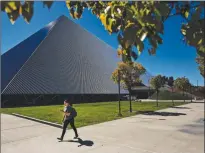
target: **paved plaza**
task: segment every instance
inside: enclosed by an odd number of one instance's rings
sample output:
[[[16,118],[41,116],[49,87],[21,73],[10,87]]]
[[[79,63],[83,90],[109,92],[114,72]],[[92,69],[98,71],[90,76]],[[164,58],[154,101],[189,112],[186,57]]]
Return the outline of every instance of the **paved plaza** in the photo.
[[[65,136],[65,140],[62,142],[58,142],[57,138],[61,133],[61,129],[24,119],[8,115],[1,114],[1,149],[2,153],[204,153],[204,103],[192,103],[186,105],[175,107],[177,108],[170,108],[162,110],[157,113],[150,113],[142,115],[138,115],[113,121],[103,123],[84,127],[78,129],[81,139],[77,140],[72,139],[74,135],[73,130],[68,130]]]

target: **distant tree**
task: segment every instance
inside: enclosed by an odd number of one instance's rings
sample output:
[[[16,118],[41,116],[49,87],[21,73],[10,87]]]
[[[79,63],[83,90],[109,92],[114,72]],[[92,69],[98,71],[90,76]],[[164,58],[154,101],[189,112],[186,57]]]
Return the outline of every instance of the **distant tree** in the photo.
[[[190,83],[188,78],[183,77],[179,78],[181,77],[177,78],[174,82],[174,87],[175,87],[180,90],[183,91],[183,96],[185,96],[184,93],[186,90],[187,92],[190,86]],[[184,97],[184,101],[185,103],[185,99]]]
[[[168,79],[168,77],[164,76],[162,76],[162,82],[163,86],[166,85],[167,85]]]
[[[120,82],[123,88],[128,90],[129,94],[130,108],[130,112],[132,112],[131,98],[131,94],[132,88],[137,86],[143,81],[140,78],[141,75],[145,74],[146,70],[141,64],[134,62],[129,63],[119,62],[117,67],[112,74],[111,78],[116,84],[118,81],[118,77],[120,74]]]
[[[163,37],[164,31],[165,21],[173,16],[181,16],[183,19],[181,23],[181,32],[183,36],[183,41],[187,44],[195,48],[197,53],[197,61],[201,75],[204,77],[204,62],[205,52],[204,29],[204,9],[205,3],[202,1],[200,2],[192,1],[124,1],[65,1],[65,3],[70,12],[70,14],[74,19],[78,19],[82,17],[83,11],[86,9],[90,9],[95,16],[100,19],[106,30],[111,34],[116,34],[120,47],[120,52],[124,61],[130,61],[132,60],[131,56],[135,60],[142,51],[144,51],[145,41],[143,40],[148,40],[150,44],[148,51],[150,55],[155,55],[157,50],[158,46],[163,43]],[[6,12],[11,22],[14,23],[19,16],[23,16],[24,20],[29,23],[34,13],[34,1],[1,1],[1,11]],[[53,1],[42,1],[43,4],[49,8],[51,8]],[[138,53],[137,53],[132,49],[137,47]]]
[[[167,83],[169,87],[170,85],[172,92],[172,102],[174,106],[173,94],[173,90],[174,82],[174,78],[172,76],[168,78]]]
[[[157,96],[156,102],[157,104],[157,108],[159,106],[158,103],[158,98],[159,90],[164,84],[164,78],[160,75],[156,75],[158,76],[153,77],[150,81],[151,86],[156,90]]]
[[[172,92],[172,96],[173,97],[173,91],[174,79],[173,77],[162,76],[162,84],[165,85],[169,85],[167,86],[171,87]],[[173,98],[172,99],[172,102],[174,106],[174,103]]]
[[[194,86],[193,84],[192,89],[192,94],[197,97],[204,98],[205,100],[205,93],[204,95],[205,91],[205,87],[203,86]]]

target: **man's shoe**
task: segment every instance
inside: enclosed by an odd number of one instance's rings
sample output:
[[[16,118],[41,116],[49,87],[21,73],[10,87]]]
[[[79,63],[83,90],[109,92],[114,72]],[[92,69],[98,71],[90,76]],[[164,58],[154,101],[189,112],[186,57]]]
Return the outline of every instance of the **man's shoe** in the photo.
[[[79,136],[78,135],[74,137],[74,139],[78,139]]]
[[[60,138],[56,138],[61,141],[64,139]]]

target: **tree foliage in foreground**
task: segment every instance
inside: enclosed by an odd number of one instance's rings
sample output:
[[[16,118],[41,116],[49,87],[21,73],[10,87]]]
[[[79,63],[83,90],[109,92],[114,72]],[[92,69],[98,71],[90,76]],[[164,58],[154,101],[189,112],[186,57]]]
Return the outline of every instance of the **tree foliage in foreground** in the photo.
[[[140,76],[146,73],[146,69],[140,64],[136,62],[132,62],[131,64],[127,64],[123,62],[119,62],[117,67],[112,74],[111,79],[115,82],[113,83],[118,83],[118,78],[120,74],[120,82],[123,88],[129,90],[127,91],[131,92],[131,89],[138,86],[138,85],[142,83],[142,79],[141,81]]]
[[[197,58],[196,60],[199,65],[199,69],[202,76],[204,77],[204,61],[205,53],[204,30],[204,9],[205,3],[203,2],[188,1],[178,2],[146,1],[122,1],[75,1],[65,1],[66,5],[70,12],[70,14],[73,18],[78,19],[82,17],[83,12],[86,8],[90,9],[93,14],[100,19],[106,30],[111,34],[117,34],[117,38],[120,46],[118,50],[118,54],[122,55],[123,61],[128,62],[132,61],[132,57],[135,61],[139,54],[144,50],[145,46],[144,39],[148,40],[150,46],[148,50],[149,54],[152,55],[156,54],[156,51],[159,45],[163,43],[162,35],[164,34],[164,22],[172,16],[176,16],[177,15],[182,16],[184,20],[182,21],[181,32],[184,37],[183,39],[187,44],[196,48],[197,54]],[[30,22],[33,15],[34,9],[34,2],[30,1],[21,2],[19,1],[7,1],[1,2],[1,10],[7,13],[10,20],[13,24],[19,16],[23,16],[26,22]],[[51,1],[43,1],[43,4],[49,8],[52,6],[53,2]],[[132,49],[136,47],[138,51],[138,54]]]
[[[118,65],[118,66],[114,71],[111,76],[111,79],[115,82],[113,83],[118,83],[120,80],[120,84],[124,89],[128,90],[129,94],[130,108],[130,112],[132,112],[131,99],[131,93],[132,89],[138,86],[142,83],[140,76],[146,73],[146,69],[140,64],[136,62],[132,62],[128,64],[128,63],[123,62],[119,62]]]

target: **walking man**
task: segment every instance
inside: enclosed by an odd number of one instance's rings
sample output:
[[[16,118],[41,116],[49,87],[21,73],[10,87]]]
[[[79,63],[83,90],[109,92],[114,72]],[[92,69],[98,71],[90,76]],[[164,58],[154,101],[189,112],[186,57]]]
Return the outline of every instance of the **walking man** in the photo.
[[[63,129],[62,134],[60,138],[56,138],[61,141],[62,141],[66,132],[66,131],[68,124],[70,124],[75,133],[75,135],[74,139],[77,139],[78,137],[78,135],[77,130],[75,126],[74,119],[77,115],[77,113],[75,109],[73,108],[71,103],[67,100],[65,100],[64,103],[64,110],[61,111],[64,113],[63,124]]]

